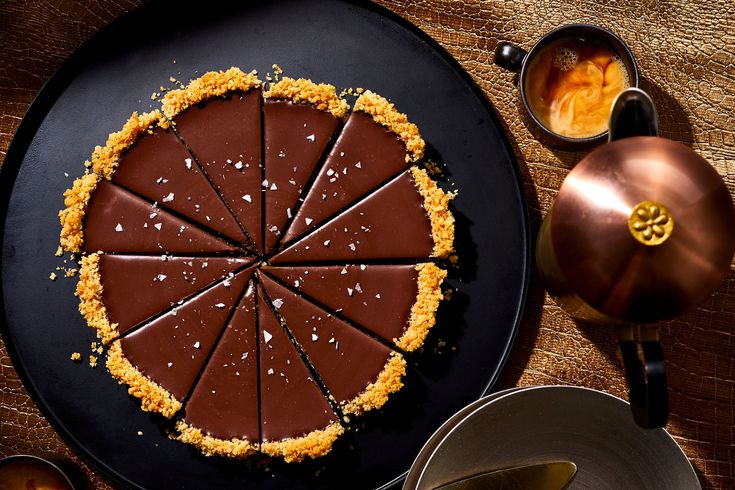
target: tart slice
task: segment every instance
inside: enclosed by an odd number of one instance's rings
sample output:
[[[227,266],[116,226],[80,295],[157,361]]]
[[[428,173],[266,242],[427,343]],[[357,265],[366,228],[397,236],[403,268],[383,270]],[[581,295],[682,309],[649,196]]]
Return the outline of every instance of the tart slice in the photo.
[[[108,252],[153,254],[176,253],[180,254],[237,252],[239,249],[203,231],[150,203],[94,174],[88,174],[75,180],[73,187],[65,192],[65,203],[67,207],[59,213],[62,229],[60,240],[63,248],[70,252]]]
[[[330,451],[333,443],[344,431],[330,405],[303,362],[300,355],[271,309],[271,305],[264,298],[261,291],[258,296],[260,359],[260,405],[261,427],[261,451],[271,456],[283,457],[286,462],[298,462],[308,457],[313,458],[322,456]]]
[[[405,115],[400,113],[385,99],[369,91],[358,97],[353,111],[317,176],[315,181],[284,237],[285,243],[322,223],[331,216],[353,203],[424,155],[424,144],[417,127],[408,121]]]
[[[253,259],[217,257],[184,257],[95,254],[84,256],[81,261],[80,279],[77,285],[76,292],[80,300],[79,310],[92,328],[97,329],[97,335],[106,343],[138,324],[147,320],[216,281],[251,263]]]
[[[107,367],[111,374],[129,387],[128,392],[141,400],[143,410],[160,413],[169,419],[179,410],[223,328],[235,304],[241,296],[252,273],[252,267],[237,274],[232,278],[222,281],[162,316],[112,343],[108,352]]]
[[[310,298],[386,340],[394,342],[399,349],[409,352],[421,346],[429,330],[435,323],[436,310],[442,298],[441,284],[447,275],[446,271],[431,263],[422,263],[417,265],[370,265],[279,267],[264,266],[260,268]]]
[[[206,455],[219,455],[238,458],[245,457],[257,449],[259,442],[259,410],[256,308],[255,303],[255,289],[252,281],[235,311],[185,407],[185,417],[176,425],[179,432],[177,439],[195,445]]]
[[[451,196],[439,189],[423,170],[413,167],[378,190],[272,258],[271,263],[336,261],[348,263],[360,263],[367,260],[444,258],[452,251],[454,236],[454,219],[447,206]]]
[[[262,284],[272,303],[304,353],[335,400],[345,414],[358,414],[383,406],[391,393],[398,391],[403,385],[401,379],[405,372],[405,361],[401,355],[267,277],[260,274]]]
[[[257,250],[263,251],[261,206],[262,201],[261,118],[261,82],[252,74],[246,74],[235,67],[223,72],[209,72],[194,80],[185,88],[167,93],[163,101],[163,109],[166,116],[172,119],[176,130],[191,151],[251,239]]]
[[[338,97],[332,85],[316,84],[309,80],[284,78],[266,91],[263,111],[264,123],[265,199],[265,233],[266,251],[270,251],[278,241],[288,220],[292,218],[297,206],[297,200],[320,160],[337,126],[339,119],[344,116],[348,108],[347,103]]]
[[[159,112],[139,115],[133,114],[120,131],[110,135],[105,146],[96,148],[92,157],[94,171],[113,182],[157,203],[163,208],[171,209],[203,227],[214,231],[237,243],[243,243],[246,239],[242,229],[202,173],[190,154],[173,132],[162,127],[168,125]]]

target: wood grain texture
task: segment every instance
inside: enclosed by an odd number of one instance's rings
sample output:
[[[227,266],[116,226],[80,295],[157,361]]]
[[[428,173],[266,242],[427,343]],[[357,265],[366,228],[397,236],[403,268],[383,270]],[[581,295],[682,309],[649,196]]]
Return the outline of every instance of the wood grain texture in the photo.
[[[660,113],[662,134],[689,145],[715,166],[735,196],[735,23],[732,0],[623,0],[615,3],[602,0],[433,1],[413,0],[406,2],[380,0],[382,4],[419,27],[445,47],[473,77],[499,113],[511,139],[524,181],[534,235],[569,169],[585,154],[549,150],[534,140],[519,115],[515,77],[491,64],[495,43],[506,39],[527,48],[542,34],[559,25],[572,22],[591,22],[610,28],[628,42],[639,61],[643,88],[653,96]],[[669,372],[671,415],[668,429],[686,451],[706,488],[735,488],[735,267],[731,267],[726,280],[703,305],[678,319],[660,324]],[[110,21],[139,4],[142,0],[7,0],[0,3],[0,160],[4,156],[16,127],[35,94],[50,75],[74,49]],[[535,278],[530,288],[526,313],[511,357],[498,388],[544,384],[583,385],[626,398],[626,389],[612,332],[602,327],[574,322],[555,305]],[[63,443],[26,394],[0,340],[0,456],[24,452],[51,455],[79,465],[90,487],[110,488],[101,477],[83,463]]]

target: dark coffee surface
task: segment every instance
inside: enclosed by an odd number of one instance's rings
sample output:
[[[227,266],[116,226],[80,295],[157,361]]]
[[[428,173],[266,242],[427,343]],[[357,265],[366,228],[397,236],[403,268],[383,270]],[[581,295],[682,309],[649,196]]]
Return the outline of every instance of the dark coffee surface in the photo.
[[[318,174],[302,205],[284,236],[284,241],[288,241],[304,232],[317,226],[330,216],[351,204],[408,165],[406,161],[406,148],[403,142],[393,133],[384,128],[365,113],[357,111],[351,114]]]
[[[264,147],[265,175],[268,183],[265,187],[265,232],[266,250],[271,250],[283,232],[284,226],[296,211],[297,200],[316,167],[339,122],[335,116],[306,104],[295,104],[289,101],[266,99],[263,107],[264,125]]]
[[[261,436],[263,441],[276,441],[305,435],[315,430],[322,430],[337,418],[301,358],[299,354],[271,309],[273,305],[260,293],[258,297],[260,360],[260,390]]]
[[[375,381],[385,365],[391,353],[389,348],[354,328],[290,290],[261,274],[261,281],[271,300],[280,305],[277,311],[305,353],[332,396],[339,402],[348,402],[364,391],[369,384]]]
[[[173,304],[199,291],[216,280],[247,264],[252,259],[213,257],[209,258],[197,257],[176,257],[158,256],[154,257],[104,254],[99,258],[99,270],[103,287],[102,301],[107,311],[109,322],[118,324],[117,330],[122,333],[141,322],[168,308]]]
[[[157,128],[150,134],[144,133],[130,149],[124,153],[113,176],[112,181],[157,203],[163,208],[168,208],[184,215],[189,219],[217,232],[238,243],[242,243],[245,239],[244,233],[204,176],[190,154],[173,132]]]
[[[214,99],[188,109],[174,119],[176,129],[203,167],[209,177],[219,190],[225,201],[254,242],[257,250],[262,250],[261,210],[262,200],[261,123],[261,89],[254,89],[246,93],[238,93],[222,98]]]
[[[257,332],[254,284],[251,282],[244,296],[238,305],[192,394],[186,405],[184,421],[191,426],[201,429],[204,434],[227,440],[234,438],[243,439],[256,443],[259,441],[259,409],[257,347]]]
[[[404,172],[386,185],[323,225],[318,229],[271,258],[273,264],[308,261],[344,261],[348,263],[359,263],[360,260],[430,258],[434,245],[430,219],[423,205],[423,199],[410,172]]]
[[[89,201],[84,220],[84,251],[89,252],[101,251],[107,252],[161,254],[168,253],[236,252],[237,248],[226,243],[121,188],[102,179],[98,184]]]
[[[240,296],[252,273],[252,269],[246,269],[228,281],[229,287],[222,282],[203,292],[155,320],[130,333],[120,341],[124,355],[141,373],[168,391],[180,402],[187,395],[221,331],[235,303]]]
[[[416,265],[348,265],[346,266],[308,266],[264,267],[263,270],[321,304],[364,327],[387,341],[400,337],[407,327],[411,309],[418,292]]]

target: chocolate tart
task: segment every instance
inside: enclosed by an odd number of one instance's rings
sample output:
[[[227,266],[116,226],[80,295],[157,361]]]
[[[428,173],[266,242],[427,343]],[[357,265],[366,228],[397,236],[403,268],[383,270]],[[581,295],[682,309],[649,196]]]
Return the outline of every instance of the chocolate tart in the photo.
[[[258,452],[290,462],[323,456],[346,429],[350,418],[385,406],[391,394],[401,390],[407,366],[402,353],[418,349],[434,324],[446,273],[440,264],[453,251],[454,219],[448,207],[451,199],[418,165],[425,148],[417,127],[385,99],[369,91],[359,96],[352,111],[333,86],[285,77],[265,88],[255,74],[235,69],[207,73],[163,97],[162,110],[133,116],[93,152],[89,170],[65,194],[65,209],[60,212],[62,249],[82,253],[78,292],[80,313],[108,346],[107,369],[146,410],[174,419],[175,438],[207,454],[241,459]]]

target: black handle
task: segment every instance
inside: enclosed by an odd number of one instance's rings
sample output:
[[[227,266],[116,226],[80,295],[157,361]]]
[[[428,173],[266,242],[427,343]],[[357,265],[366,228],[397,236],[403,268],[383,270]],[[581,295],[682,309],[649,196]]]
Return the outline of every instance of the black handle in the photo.
[[[514,72],[519,72],[523,65],[527,52],[521,48],[513,44],[506,42],[501,42],[496,46],[495,53],[494,63],[501,67]]]
[[[619,348],[622,359],[629,390],[629,399],[634,419],[637,424],[644,428],[660,428],[666,425],[668,418],[668,391],[663,350],[658,340],[643,340],[639,343],[631,338],[619,339]]]

